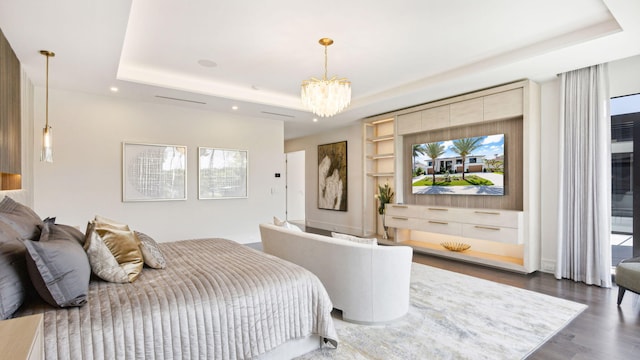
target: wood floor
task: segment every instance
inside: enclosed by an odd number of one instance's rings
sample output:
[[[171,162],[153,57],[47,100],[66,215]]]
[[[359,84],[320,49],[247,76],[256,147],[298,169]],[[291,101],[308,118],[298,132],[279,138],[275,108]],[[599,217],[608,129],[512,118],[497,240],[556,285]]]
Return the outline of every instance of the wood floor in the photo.
[[[567,359],[621,360],[632,359],[640,359],[640,295],[627,291],[620,307],[616,305],[618,288],[614,285],[610,290],[568,280],[556,280],[553,275],[539,272],[527,275],[515,273],[428,255],[414,253],[413,261],[420,263],[480,278],[585,304],[589,307],[560,332],[553,337],[528,358],[544,360]],[[306,228],[306,231],[328,235],[324,230]]]

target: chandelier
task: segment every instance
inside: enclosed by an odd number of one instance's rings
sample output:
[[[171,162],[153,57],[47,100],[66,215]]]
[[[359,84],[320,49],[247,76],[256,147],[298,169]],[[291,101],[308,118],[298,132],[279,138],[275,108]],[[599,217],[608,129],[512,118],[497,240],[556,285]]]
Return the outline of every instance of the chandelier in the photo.
[[[333,40],[328,38],[323,38],[318,41],[325,49],[324,75],[322,79],[311,78],[302,82],[301,91],[301,97],[304,107],[320,117],[330,117],[344,110],[350,104],[351,98],[351,83],[345,78],[338,78],[334,75],[331,79],[327,79],[327,47],[333,44]]]

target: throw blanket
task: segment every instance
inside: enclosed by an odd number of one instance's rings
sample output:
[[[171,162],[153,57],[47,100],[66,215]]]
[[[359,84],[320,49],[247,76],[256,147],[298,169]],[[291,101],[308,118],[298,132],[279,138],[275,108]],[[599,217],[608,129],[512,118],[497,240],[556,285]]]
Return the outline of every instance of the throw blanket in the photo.
[[[303,338],[313,334],[319,335],[337,346],[337,336],[331,316],[332,304],[324,288],[316,276],[301,267],[228,240],[218,239],[200,239],[158,244],[167,259],[167,268],[163,270],[145,269],[136,282],[128,284],[118,284],[95,280],[91,280],[88,304],[78,308],[56,309],[39,300],[22,309],[19,315],[44,312],[45,354],[47,359],[239,359],[254,358],[290,340]]]

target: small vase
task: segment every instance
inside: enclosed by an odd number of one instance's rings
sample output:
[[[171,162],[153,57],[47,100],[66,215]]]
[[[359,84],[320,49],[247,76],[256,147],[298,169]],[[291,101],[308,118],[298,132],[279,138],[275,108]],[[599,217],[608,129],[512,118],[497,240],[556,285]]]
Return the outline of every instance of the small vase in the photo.
[[[385,223],[385,214],[383,214],[381,215],[382,221],[383,231],[382,238],[386,240],[389,238],[388,235],[388,228]]]

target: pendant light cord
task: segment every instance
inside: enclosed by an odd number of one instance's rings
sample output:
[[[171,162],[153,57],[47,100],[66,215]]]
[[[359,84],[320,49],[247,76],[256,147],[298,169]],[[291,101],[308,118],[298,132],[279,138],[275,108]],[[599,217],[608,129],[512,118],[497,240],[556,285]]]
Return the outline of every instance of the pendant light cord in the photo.
[[[46,58],[46,105],[45,107],[46,111],[45,120],[46,118],[45,126],[48,131],[49,126],[48,119],[48,113],[49,87],[49,56],[47,53]]]
[[[325,49],[324,50],[325,59],[324,66],[325,70],[323,80],[327,80],[327,72],[328,62],[327,51],[328,45],[324,45]]]

